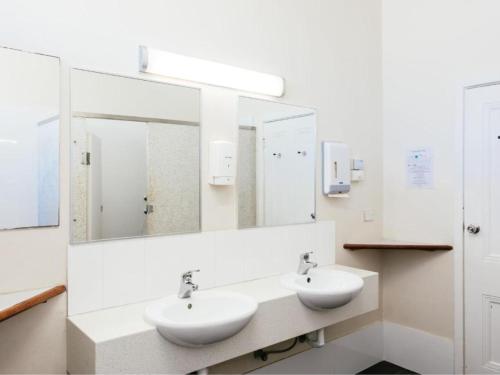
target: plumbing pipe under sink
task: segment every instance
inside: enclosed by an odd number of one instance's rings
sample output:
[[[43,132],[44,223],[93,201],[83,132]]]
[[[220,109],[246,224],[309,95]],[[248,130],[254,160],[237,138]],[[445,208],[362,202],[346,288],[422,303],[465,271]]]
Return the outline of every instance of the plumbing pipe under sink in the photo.
[[[316,331],[311,332],[307,334],[306,335],[306,342],[313,348],[320,348],[324,346],[325,344],[325,337],[324,328],[323,328]]]
[[[295,338],[294,342],[288,347],[284,349],[279,349],[264,351],[266,350],[261,349],[254,352],[254,358],[259,359],[263,361],[268,361],[268,354],[275,354],[287,352],[293,349],[299,342],[301,343],[305,342],[313,348],[322,348],[325,344],[325,339],[324,328],[318,330],[310,332],[306,334]]]

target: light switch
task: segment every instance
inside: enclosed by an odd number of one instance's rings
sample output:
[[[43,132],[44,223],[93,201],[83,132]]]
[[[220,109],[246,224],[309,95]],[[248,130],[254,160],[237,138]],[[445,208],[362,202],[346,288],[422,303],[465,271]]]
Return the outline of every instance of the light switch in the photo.
[[[375,219],[375,211],[370,209],[371,210],[364,210],[363,213],[363,218],[364,222],[373,222]]]
[[[351,162],[351,169],[354,170],[360,170],[360,171],[364,170],[364,160],[360,159],[352,159]]]

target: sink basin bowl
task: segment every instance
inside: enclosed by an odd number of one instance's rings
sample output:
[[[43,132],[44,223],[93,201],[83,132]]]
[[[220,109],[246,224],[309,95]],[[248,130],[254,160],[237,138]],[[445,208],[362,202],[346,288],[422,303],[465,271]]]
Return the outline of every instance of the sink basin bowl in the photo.
[[[165,298],[152,303],[146,307],[144,317],[147,322],[155,326],[161,335],[168,340],[179,345],[191,347],[197,347],[221,341],[235,335],[247,325],[257,310],[258,304],[254,299],[244,295],[230,292],[201,291],[194,292],[190,298],[181,299],[174,295]]]
[[[342,306],[348,303],[359,294],[364,285],[363,279],[357,275],[348,272],[337,270],[324,270],[312,269],[305,275],[300,275],[295,273],[284,275],[281,280],[282,284],[286,287],[295,291],[303,304],[314,310],[330,309]]]

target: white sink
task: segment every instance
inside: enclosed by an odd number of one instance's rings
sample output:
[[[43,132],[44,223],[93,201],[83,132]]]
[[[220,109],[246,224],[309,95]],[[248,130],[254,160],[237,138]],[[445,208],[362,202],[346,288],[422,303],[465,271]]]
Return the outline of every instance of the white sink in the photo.
[[[310,308],[315,310],[330,309],[342,306],[348,303],[359,294],[363,287],[364,283],[362,278],[352,273],[338,270],[328,270],[312,269],[305,275],[300,275],[295,273],[284,275],[281,280],[282,284],[286,287],[296,292],[301,302]]]
[[[191,297],[182,299],[174,295],[165,298],[152,303],[145,308],[145,321],[155,326],[161,335],[168,340],[179,345],[191,347],[198,347],[224,340],[240,332],[249,322],[257,311],[258,304],[254,299],[241,294],[230,292],[202,291],[193,293]]]

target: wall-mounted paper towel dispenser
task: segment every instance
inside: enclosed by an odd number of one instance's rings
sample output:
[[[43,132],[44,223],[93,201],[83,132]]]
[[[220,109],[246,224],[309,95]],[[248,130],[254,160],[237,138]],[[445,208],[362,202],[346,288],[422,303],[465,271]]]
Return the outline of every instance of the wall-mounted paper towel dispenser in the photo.
[[[330,196],[345,196],[350,191],[351,183],[351,174],[350,153],[348,145],[343,143],[337,142],[326,141],[322,143],[323,165],[323,194]]]

